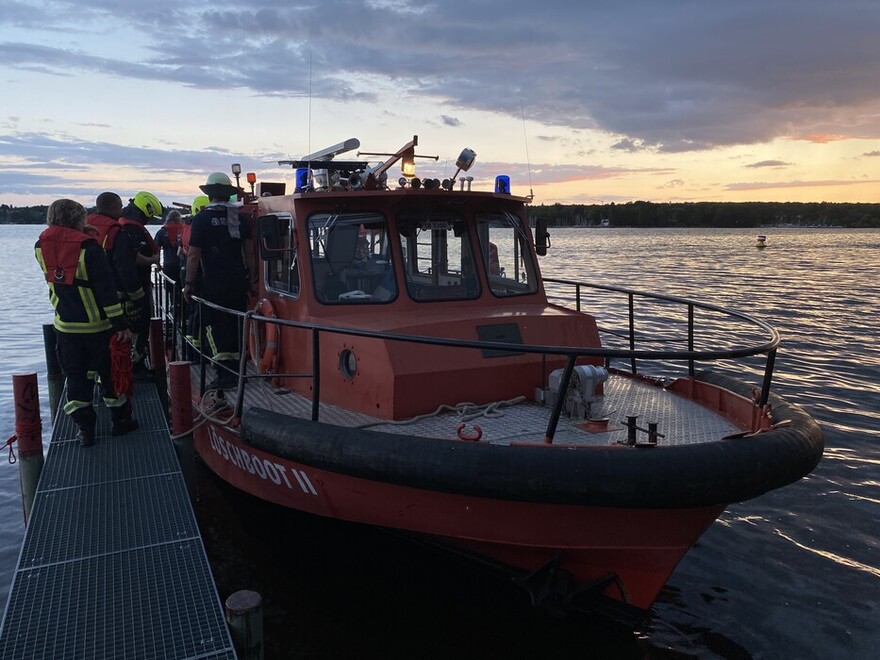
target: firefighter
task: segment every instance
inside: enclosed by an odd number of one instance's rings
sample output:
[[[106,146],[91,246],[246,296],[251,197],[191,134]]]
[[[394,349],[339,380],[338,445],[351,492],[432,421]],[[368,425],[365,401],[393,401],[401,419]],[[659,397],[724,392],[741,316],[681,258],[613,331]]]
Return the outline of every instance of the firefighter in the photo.
[[[97,416],[92,405],[93,385],[88,376],[89,371],[95,371],[99,377],[102,396],[112,415],[112,435],[120,435],[139,427],[126,408],[126,396],[114,392],[109,341],[114,331],[123,339],[130,334],[114,286],[105,252],[94,238],[85,233],[86,209],[76,202],[66,198],[51,203],[47,213],[47,229],[42,232],[35,246],[35,255],[48,284],[50,301],[55,309],[54,325],[60,362],[67,379],[67,402],[63,408],[77,426],[80,443],[86,447],[94,445]]]
[[[146,294],[139,280],[133,251],[129,244],[128,234],[121,231],[122,227],[118,220],[122,213],[123,207],[120,196],[112,192],[103,192],[96,198],[96,212],[87,217],[87,226],[97,230],[97,241],[104,249],[107,255],[112,276],[118,296],[124,311],[127,306],[142,305]]]
[[[152,316],[152,266],[159,263],[159,249],[155,241],[145,226],[152,218],[161,218],[165,210],[154,194],[144,191],[139,191],[122,211],[119,221],[128,237],[129,247],[133,251],[140,284],[145,293],[143,300],[134,302],[126,310],[133,335],[132,351],[133,374],[137,380],[149,380],[154,376],[146,363],[150,321]]]
[[[238,193],[238,189],[232,185],[228,176],[219,171],[209,175],[201,189],[212,202],[193,218],[183,294],[188,303],[191,299],[195,275],[201,270],[201,297],[212,303],[241,312],[246,310],[248,293],[251,286],[250,275],[253,271],[250,226],[242,215],[238,204],[229,202],[230,197]],[[218,366],[218,378],[211,385],[212,389],[230,389],[237,385],[240,353],[238,317],[206,307],[202,311],[204,333]]]

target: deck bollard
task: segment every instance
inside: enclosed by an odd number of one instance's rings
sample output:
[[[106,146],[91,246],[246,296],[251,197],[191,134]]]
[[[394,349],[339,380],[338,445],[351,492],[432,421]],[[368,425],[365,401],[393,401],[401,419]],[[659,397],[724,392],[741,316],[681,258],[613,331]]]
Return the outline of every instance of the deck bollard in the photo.
[[[262,660],[264,655],[262,611],[262,599],[259,593],[251,590],[241,590],[234,593],[227,598],[225,604],[226,620],[228,624],[237,655],[242,660]]]
[[[174,361],[169,363],[170,399],[170,407],[173,436],[180,436],[190,432],[193,426],[192,395],[190,369],[191,363],[187,361]]]
[[[24,520],[26,526],[32,507],[44,460],[42,440],[42,427],[40,414],[38,382],[36,373],[24,373],[22,374],[13,374],[13,387],[15,411],[15,430],[17,438]]]
[[[57,340],[54,329],[53,324],[44,324],[42,327],[46,362],[50,413],[50,419],[54,422],[64,386],[65,378],[61,368],[57,352]]]

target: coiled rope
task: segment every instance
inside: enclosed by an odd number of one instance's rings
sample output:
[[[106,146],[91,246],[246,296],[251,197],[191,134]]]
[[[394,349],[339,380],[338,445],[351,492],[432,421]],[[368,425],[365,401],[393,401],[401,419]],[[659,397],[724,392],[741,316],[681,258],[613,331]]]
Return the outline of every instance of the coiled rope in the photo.
[[[497,418],[505,415],[499,408],[518,404],[526,400],[525,396],[520,395],[511,399],[493,402],[488,404],[480,405],[469,402],[464,402],[454,405],[442,404],[432,412],[416,416],[406,420],[394,420],[373,422],[357,426],[354,428],[363,429],[383,425],[399,426],[411,424],[421,420],[440,415],[444,412],[458,413],[458,422],[466,422],[481,417]]]

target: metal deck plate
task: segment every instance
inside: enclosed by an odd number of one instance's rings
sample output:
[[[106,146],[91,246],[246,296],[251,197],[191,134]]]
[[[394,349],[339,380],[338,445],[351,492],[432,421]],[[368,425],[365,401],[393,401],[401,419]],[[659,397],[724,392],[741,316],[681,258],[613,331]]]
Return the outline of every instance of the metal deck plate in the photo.
[[[0,654],[4,658],[106,658],[111,659],[234,658],[235,654],[229,646],[226,624],[217,605],[210,572],[206,568],[201,541],[190,540],[54,564],[17,572],[6,616]]]
[[[186,488],[155,386],[136,384],[133,410],[141,428],[118,437],[110,436],[110,414],[103,404],[96,404],[98,437],[95,447],[83,448],[75,438],[75,426],[65,414],[59,415],[37,492],[0,632],[0,658],[110,658],[114,659],[231,658],[236,657]]]
[[[189,509],[188,496],[185,486],[176,475],[169,474],[120,481],[90,486],[40,491],[35,500],[34,510],[39,509],[40,525],[33,528],[25,539],[19,563],[19,569],[40,567],[62,561],[72,561],[115,552],[173,542],[199,539],[199,533]]]

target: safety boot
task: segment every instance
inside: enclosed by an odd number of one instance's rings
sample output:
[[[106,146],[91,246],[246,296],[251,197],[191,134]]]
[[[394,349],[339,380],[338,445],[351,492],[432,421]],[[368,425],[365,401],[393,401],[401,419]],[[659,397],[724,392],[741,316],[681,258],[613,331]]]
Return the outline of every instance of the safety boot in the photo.
[[[120,436],[139,428],[139,424],[137,420],[132,417],[131,412],[127,405],[111,408],[112,423],[111,428],[111,436]]]
[[[216,372],[216,378],[207,385],[207,389],[212,390],[237,390],[239,380],[238,373],[238,363],[233,361],[224,361],[219,362]]]
[[[77,432],[76,437],[80,442],[81,446],[86,447],[92,447],[95,443],[97,415],[92,407],[88,406],[74,411],[71,416],[77,427]]]

